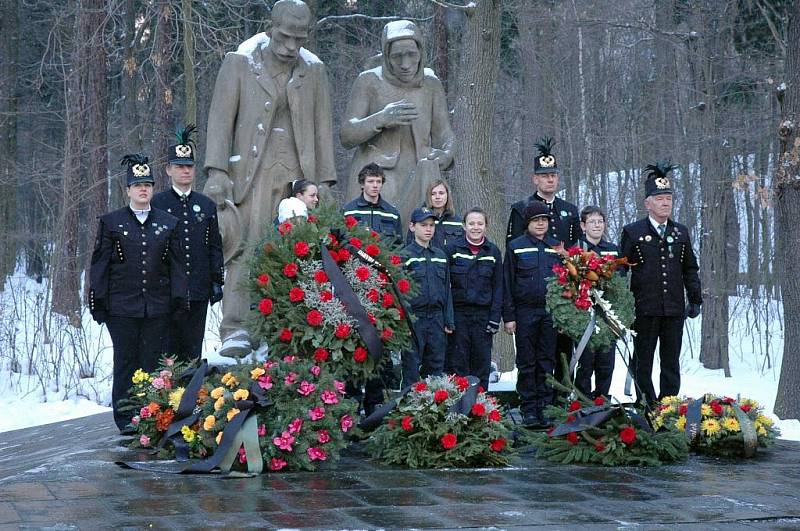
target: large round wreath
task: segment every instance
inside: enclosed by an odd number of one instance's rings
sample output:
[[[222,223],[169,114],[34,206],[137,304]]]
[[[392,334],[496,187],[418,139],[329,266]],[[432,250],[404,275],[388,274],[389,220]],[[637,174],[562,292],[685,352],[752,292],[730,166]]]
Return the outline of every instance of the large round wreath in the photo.
[[[632,325],[634,318],[634,298],[624,278],[618,274],[617,268],[626,261],[610,256],[600,256],[591,251],[585,251],[576,246],[569,249],[563,263],[553,267],[554,276],[548,282],[546,298],[546,304],[556,326],[560,331],[576,341],[581,339],[591,319],[591,312],[603,312],[605,319],[597,314],[594,332],[591,336],[586,348],[592,351],[606,350],[611,347],[618,334],[623,333]]]
[[[405,350],[410,347],[410,330],[400,298],[410,295],[412,284],[403,269],[397,242],[382,240],[379,234],[360,225],[353,217],[344,218],[330,206],[323,206],[307,219],[295,218],[281,224],[254,259],[251,270],[253,290],[258,308],[251,320],[251,332],[268,343],[272,360],[295,355],[330,368],[339,377],[364,381],[375,370],[375,363],[357,329],[357,321],[345,308],[323,265],[323,247],[327,250],[344,275],[377,332],[385,352]],[[357,256],[360,249],[368,258]],[[372,258],[381,265],[370,263]]]

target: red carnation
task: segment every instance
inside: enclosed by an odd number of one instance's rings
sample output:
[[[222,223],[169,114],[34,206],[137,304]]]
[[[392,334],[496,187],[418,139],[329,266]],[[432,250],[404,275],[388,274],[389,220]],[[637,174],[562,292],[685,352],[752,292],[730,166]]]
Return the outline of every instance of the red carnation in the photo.
[[[354,352],[353,355],[354,360],[359,363],[363,363],[368,358],[368,352],[362,347],[357,347]]]
[[[314,357],[315,361],[319,362],[323,362],[327,360],[329,357],[329,353],[326,349],[322,348],[317,348],[314,353]]]
[[[483,404],[479,403],[475,403],[472,407],[471,409],[471,413],[475,416],[482,417],[486,412],[485,407]]]
[[[715,415],[719,416],[723,413],[723,409],[721,405],[716,401],[714,401],[710,404],[712,411],[713,411]]]
[[[427,386],[426,382],[422,381],[415,383],[414,386],[415,391],[420,392],[427,390]]]
[[[678,409],[679,415],[684,416],[685,416],[688,410],[688,406],[685,404],[681,404]]]
[[[595,451],[599,453],[603,452],[605,449],[605,445],[601,442],[599,442],[595,444]]]
[[[341,262],[345,262],[350,259],[351,255],[348,249],[341,249],[338,254],[338,261]]]
[[[390,292],[386,292],[383,294],[382,301],[382,306],[387,309],[393,306],[395,301],[393,296]]]
[[[259,288],[264,288],[269,282],[269,276],[266,274],[262,274],[257,277],[257,278],[256,282]]]
[[[574,246],[568,249],[568,257],[572,257],[583,254],[583,249],[582,249],[578,246]]]
[[[292,223],[288,221],[286,221],[278,226],[278,230],[281,235],[284,235],[291,231],[293,227]]]
[[[377,320],[373,313],[371,312],[367,312],[368,319],[369,319],[371,324],[375,325],[377,324]]]
[[[334,234],[330,233],[327,235],[328,245],[330,247],[334,247],[338,246],[338,240],[337,238]]]
[[[340,323],[336,328],[335,332],[335,336],[340,339],[344,339],[350,336],[351,328],[348,323]]]
[[[314,273],[313,277],[316,282],[321,284],[325,283],[329,281],[329,278],[327,274],[323,270],[319,270]]]
[[[579,298],[575,300],[574,304],[577,309],[584,311],[588,310],[591,306],[592,305],[590,300],[586,297],[579,297]]]
[[[375,244],[370,244],[366,246],[365,251],[368,255],[374,257],[379,255],[380,253],[380,248]]]
[[[577,400],[573,400],[570,404],[568,410],[570,412],[576,411],[580,409],[581,409],[581,403]]]
[[[442,447],[447,450],[451,449],[456,446],[457,442],[457,438],[455,434],[451,433],[446,433],[440,439]]]
[[[362,240],[359,239],[359,238],[353,237],[348,240],[350,244],[358,249],[361,249],[363,244]]]
[[[374,230],[371,230],[370,232],[370,236],[377,239],[380,239],[380,234]]]
[[[331,257],[334,261],[338,263],[340,261],[339,258],[338,252],[335,250],[329,249],[328,251]]]
[[[469,382],[467,378],[460,376],[455,376],[453,380],[460,391],[465,391],[469,386]]]
[[[309,215],[307,219],[308,219],[308,221],[312,223],[316,223],[318,221],[318,217],[314,215]]]
[[[309,325],[316,327],[322,324],[323,320],[323,315],[317,309],[313,309],[307,313],[306,319]]]
[[[491,450],[497,452],[501,452],[505,447],[507,443],[506,439],[504,438],[500,438],[493,440],[490,445]]]
[[[575,432],[571,432],[566,435],[567,442],[568,441],[571,445],[576,445],[578,442],[578,434]]]
[[[372,288],[367,292],[366,297],[368,300],[374,303],[377,303],[380,297],[380,294],[378,290],[374,288]]]
[[[400,279],[397,283],[397,287],[400,292],[400,293],[404,294],[408,292],[410,288],[410,282],[406,279]]]
[[[405,318],[405,312],[402,307],[398,305],[396,308],[398,312],[399,318],[401,320]]]
[[[271,314],[273,310],[273,302],[270,298],[265,298],[260,301],[258,308],[262,315],[266,316]]]
[[[285,265],[283,269],[283,273],[286,277],[291,278],[296,277],[298,270],[298,265],[294,261]]]
[[[308,255],[310,249],[308,243],[303,241],[298,241],[300,242],[295,243],[294,249],[294,253],[296,257],[302,258]]]
[[[365,266],[360,266],[355,269],[355,276],[359,281],[364,282],[370,278],[371,273],[369,268]]]
[[[721,402],[729,405],[733,403],[734,401],[734,399],[726,396],[721,401]]]
[[[414,429],[413,422],[412,423],[413,419],[411,416],[404,416],[401,423],[402,429],[405,431],[411,431]]]
[[[280,334],[279,339],[280,341],[285,342],[290,342],[293,336],[293,335],[292,331],[288,328],[283,328]]]
[[[604,396],[601,395],[601,396],[596,397],[594,400],[594,404],[598,406],[600,406],[604,405],[606,400]]]
[[[752,409],[751,405],[747,404],[740,406],[740,408],[743,412],[747,413]]]
[[[449,393],[445,390],[441,389],[434,392],[434,399],[436,403],[441,403],[445,401],[449,397]]]
[[[399,266],[402,262],[402,260],[400,256],[396,255],[391,255],[390,260],[390,261],[392,265]]]
[[[384,285],[388,282],[388,278],[385,273],[379,272],[378,275],[378,279],[382,287]]]
[[[577,418],[573,415],[569,415],[566,419],[566,423],[570,423],[575,421],[576,419]]]
[[[496,409],[490,412],[488,416],[488,419],[494,422],[498,422],[501,420],[501,416],[500,412]]]
[[[633,443],[636,439],[637,435],[635,429],[632,427],[626,427],[620,431],[620,438],[622,442],[629,445]]]
[[[389,327],[387,326],[382,330],[381,335],[381,340],[384,341],[390,341],[393,336],[393,330]]]
[[[352,216],[346,216],[345,219],[345,224],[348,229],[352,229],[358,222],[356,218]]]
[[[305,293],[302,289],[297,287],[292,287],[289,292],[289,298],[291,302],[299,302],[304,300]]]
[[[332,300],[333,296],[333,292],[326,290],[324,290],[320,292],[320,298],[323,302],[327,302]]]

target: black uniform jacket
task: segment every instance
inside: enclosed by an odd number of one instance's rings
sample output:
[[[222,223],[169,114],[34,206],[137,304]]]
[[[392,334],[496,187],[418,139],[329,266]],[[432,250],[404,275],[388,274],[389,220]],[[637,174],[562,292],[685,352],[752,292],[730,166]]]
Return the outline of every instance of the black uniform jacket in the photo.
[[[384,239],[393,238],[397,243],[402,244],[403,239],[402,232],[402,226],[399,212],[395,206],[386,201],[381,197],[379,197],[378,203],[371,203],[366,200],[362,194],[348,203],[343,208],[343,216],[352,216],[362,224],[379,233]]]
[[[502,257],[499,248],[486,238],[477,255],[473,255],[465,238],[461,237],[448,245],[446,251],[449,262],[453,303],[455,311],[477,309],[489,312],[489,321],[499,324],[502,310],[503,290],[503,270]]]
[[[404,266],[410,273],[419,288],[419,292],[410,302],[412,312],[417,313],[437,311],[442,311],[444,320],[444,326],[454,330],[454,322],[452,296],[450,286],[450,277],[447,258],[443,250],[432,246],[425,248],[414,241],[403,248],[402,254],[405,259]]]
[[[504,263],[504,273],[503,320],[507,322],[516,321],[522,311],[537,314],[545,314],[545,299],[547,288],[547,279],[556,275],[552,270],[553,266],[562,262],[560,254],[555,248],[559,246],[560,242],[546,235],[543,240],[536,239],[527,232],[508,243]]]
[[[180,253],[180,243],[176,233],[177,218],[157,208],[152,208],[144,223],[140,223],[129,206],[103,215],[100,219],[90,270],[90,311],[103,310],[114,316],[139,317],[152,317],[169,314],[175,302],[187,300],[188,292],[187,279]]]
[[[630,288],[635,296],[636,316],[684,316],[686,302],[684,290],[688,296],[689,303],[702,304],[701,285],[698,273],[698,263],[692,247],[688,230],[684,225],[668,220],[664,240],[660,236],[647,217],[624,227],[620,245],[620,254],[629,260],[631,272]]]
[[[445,250],[447,246],[464,236],[464,228],[460,217],[456,216],[451,210],[445,210],[435,221],[435,230],[431,245],[439,248]],[[413,233],[407,229],[405,244],[411,243],[414,239]]]
[[[184,202],[172,187],[169,190],[156,194],[151,203],[153,207],[163,210],[177,218],[177,234],[180,245],[180,257],[185,269],[189,286],[189,300],[201,301],[210,299],[212,282],[222,286],[224,279],[222,244],[218,224],[216,203],[205,195],[192,191]]]
[[[509,242],[513,239],[525,233],[527,229],[523,213],[526,206],[534,200],[543,202],[549,206],[552,216],[548,233],[550,237],[562,243],[567,249],[575,244],[582,234],[578,210],[576,206],[558,197],[554,198],[553,202],[548,204],[537,192],[526,199],[513,203],[507,229],[506,241]]]

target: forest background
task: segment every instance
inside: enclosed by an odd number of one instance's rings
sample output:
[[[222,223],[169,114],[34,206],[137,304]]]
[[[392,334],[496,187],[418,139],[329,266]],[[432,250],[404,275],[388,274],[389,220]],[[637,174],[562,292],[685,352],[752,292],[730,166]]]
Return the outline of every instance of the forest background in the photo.
[[[800,105],[800,2],[785,0],[476,0],[467,4],[462,0],[307,0],[316,19],[308,46],[327,66],[332,95],[337,171],[342,184],[352,155],[338,143],[338,130],[353,80],[379,48],[383,24],[402,17],[416,21],[426,35],[427,61],[443,82],[460,146],[455,167],[448,175],[459,211],[479,204],[490,212],[492,240],[501,242],[510,204],[533,193],[530,181],[535,139],[546,134],[555,138],[564,197],[580,206],[596,203],[609,212],[609,238],[617,240],[623,225],[643,215],[641,167],[667,157],[682,168],[675,175],[675,218],[689,227],[700,258],[704,295],[700,341],[693,353],[706,368],[730,372],[729,327],[734,315],[750,329],[759,367],[782,366],[774,413],[783,418],[800,417],[800,279],[794,271],[800,261],[800,171],[794,130]],[[155,160],[158,189],[167,186],[163,157],[178,124],[198,123],[201,169],[207,113],[221,59],[249,36],[268,28],[272,0],[4,0],[0,4],[0,287],[8,304],[0,306],[0,370],[36,375],[44,387],[63,385],[65,366],[75,379],[93,377],[97,357],[82,330],[86,321],[84,272],[89,262],[97,215],[124,205],[124,170],[117,164],[123,154],[142,150]],[[17,272],[46,285],[32,305],[2,281]],[[514,364],[511,346],[499,339],[499,362],[506,370]],[[771,336],[778,319],[783,348],[776,352]],[[21,350],[19,334],[33,334]],[[198,190],[207,176],[198,171]]]

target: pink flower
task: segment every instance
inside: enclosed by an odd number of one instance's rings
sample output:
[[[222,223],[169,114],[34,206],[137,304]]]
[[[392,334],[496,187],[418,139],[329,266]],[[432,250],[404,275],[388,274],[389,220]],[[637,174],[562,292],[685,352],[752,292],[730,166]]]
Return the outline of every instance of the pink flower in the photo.
[[[316,377],[317,377],[320,375],[321,369],[319,366],[315,365],[309,369],[309,370],[312,375]]]
[[[308,456],[311,461],[318,460],[322,461],[326,460],[327,456],[326,452],[322,449],[317,447],[312,447],[307,450]]]
[[[270,470],[275,471],[276,471],[280,470],[286,466],[287,466],[287,461],[277,458],[272,458],[269,465],[270,466]]]
[[[293,372],[288,373],[284,379],[285,386],[286,385],[291,385],[295,383],[298,376],[298,374]]]
[[[166,357],[164,360],[165,367],[166,366],[171,367],[173,366],[175,362],[175,358],[171,357]]]
[[[140,421],[140,417],[138,416],[134,416],[131,420],[131,424],[134,426],[136,426],[138,425]],[[149,410],[148,411],[149,413]]]
[[[341,431],[346,433],[350,429],[354,426],[354,421],[350,415],[345,415],[341,417],[340,422]]]
[[[270,375],[263,375],[258,378],[257,382],[259,386],[263,389],[269,389],[273,387],[273,384],[272,379]]]
[[[335,392],[328,390],[324,390],[321,394],[322,401],[326,404],[337,404],[339,400]]]
[[[300,384],[297,392],[303,396],[307,396],[316,390],[316,386],[308,381],[303,380]]]
[[[291,355],[286,355],[288,356],[284,356],[283,361],[287,363],[291,363],[297,360],[297,356]]]
[[[151,384],[153,388],[158,389],[165,389],[165,383],[163,378],[161,377],[157,377],[155,378],[154,378]]]
[[[240,446],[239,450],[238,451],[238,459],[240,463],[247,463],[246,452],[243,446]]]
[[[334,380],[334,386],[337,391],[341,394],[345,394],[345,383],[337,380]]]
[[[150,442],[150,438],[146,435],[142,434],[144,435],[141,435],[139,441],[141,446],[149,446]]]
[[[287,451],[291,452],[293,443],[295,442],[295,438],[287,431],[283,431],[280,437],[273,438],[273,443],[281,449]]]
[[[318,434],[318,439],[319,443],[323,444],[329,442],[330,440],[330,436],[328,431],[326,430],[320,430],[316,433]]]
[[[325,410],[323,406],[319,406],[308,410],[309,417],[312,421],[316,421],[322,419],[325,415]]]
[[[299,433],[301,429],[303,424],[303,420],[299,418],[295,418],[294,420],[289,423],[288,429],[289,433]]]
[[[149,418],[151,417],[151,413],[148,407],[146,406],[140,409],[140,417],[143,418]]]
[[[269,371],[270,370],[275,367],[279,365],[278,362],[274,361],[265,361],[263,365],[265,369]]]
[[[258,436],[260,437],[264,437],[266,434],[266,426],[265,424],[261,424],[258,428]]]

